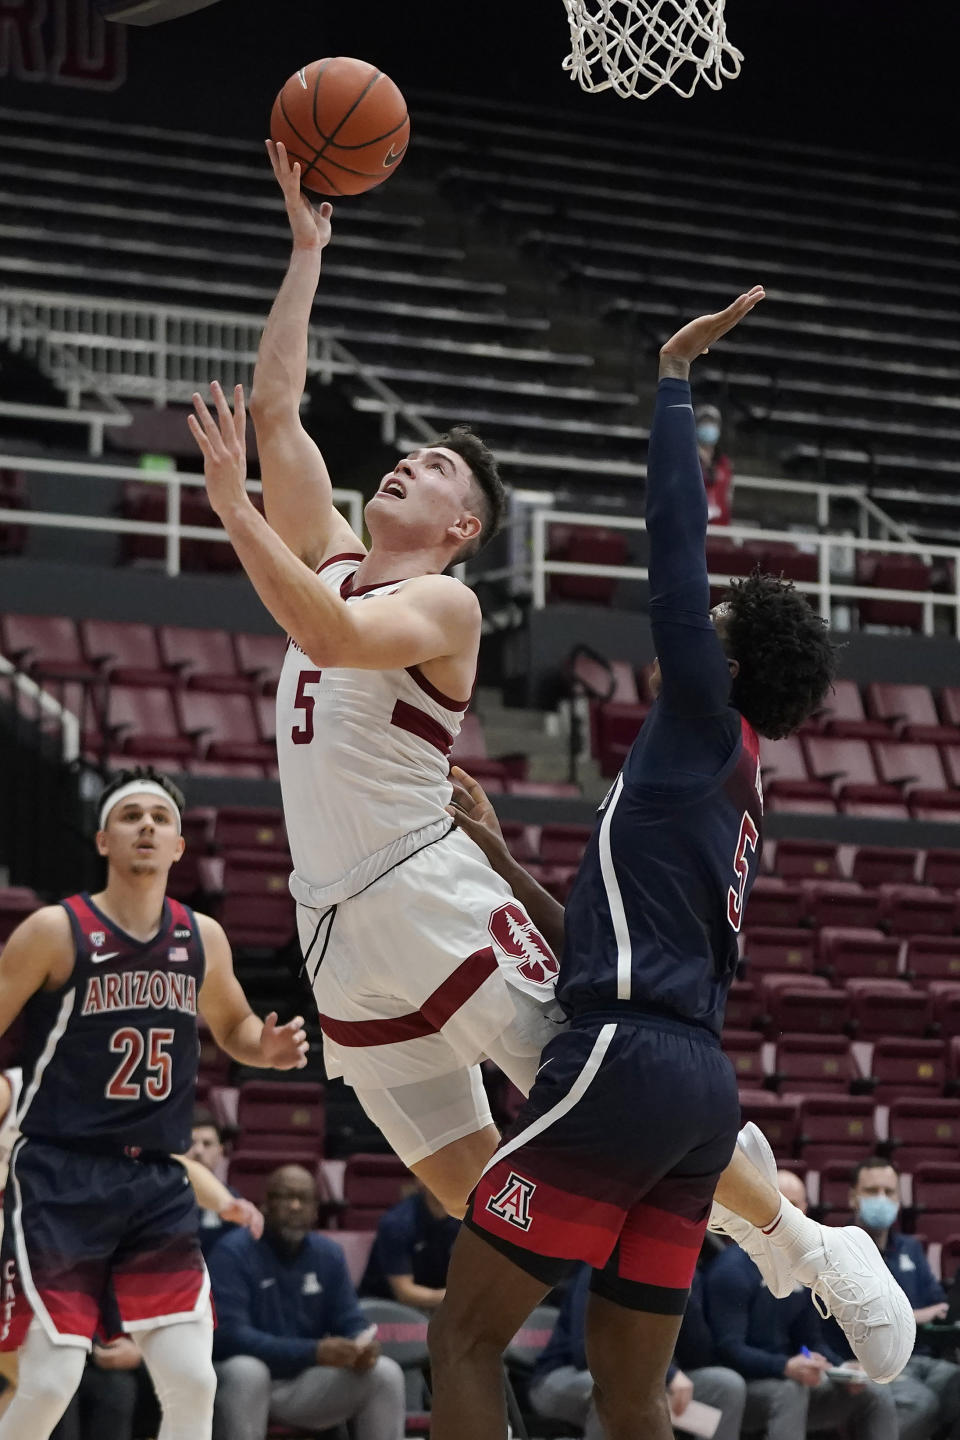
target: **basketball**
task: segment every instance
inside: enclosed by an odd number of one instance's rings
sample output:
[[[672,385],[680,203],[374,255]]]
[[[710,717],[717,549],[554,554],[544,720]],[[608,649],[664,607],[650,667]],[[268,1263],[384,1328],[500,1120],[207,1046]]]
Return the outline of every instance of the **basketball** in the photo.
[[[410,125],[404,97],[391,79],[369,62],[347,57],[334,57],[315,61],[291,75],[278,94],[271,111],[270,134],[274,142],[283,142],[291,162],[301,165],[301,184],[307,189],[327,195],[356,195],[371,189],[386,180],[402,159],[408,145]]]

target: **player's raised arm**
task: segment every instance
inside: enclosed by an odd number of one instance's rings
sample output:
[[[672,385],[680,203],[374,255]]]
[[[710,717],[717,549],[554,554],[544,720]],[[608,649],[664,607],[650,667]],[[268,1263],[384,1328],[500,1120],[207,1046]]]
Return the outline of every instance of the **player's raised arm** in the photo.
[[[300,165],[291,166],[283,145],[267,141],[267,150],[284,199],[292,234],[292,250],[288,269],[267,321],[260,343],[250,404],[257,439],[266,514],[271,526],[300,558],[314,569],[328,553],[364,551],[362,544],[333,505],[330,478],[320,450],[301,424],[299,406],[305,385],[309,321],[321,270],[322,254],[331,237],[332,205],[325,203],[315,210],[300,188]]]
[[[646,519],[649,540],[650,616],[660,667],[664,708],[672,713],[696,715],[714,713],[726,707],[730,686],[730,669],[711,619],[705,548],[708,508],[697,446],[689,379],[691,362],[744,317],[765,296],[761,287],[755,287],[722,312],[689,322],[663,346],[660,356],[660,380],[650,437],[647,472]]]
[[[30,998],[47,985],[54,988],[68,978],[73,964],[73,947],[68,916],[61,906],[46,906],[26,918],[12,933],[0,957],[0,1034],[5,1033]]]
[[[306,1064],[307,1044],[302,1017],[298,1016],[283,1026],[277,1024],[277,1015],[273,1012],[263,1022],[253,1012],[234,973],[230,947],[222,927],[209,916],[197,914],[197,919],[205,953],[205,974],[198,998],[198,1011],[209,1026],[218,1045],[241,1064],[279,1069],[303,1068]]]
[[[470,654],[475,659],[481,624],[480,606],[473,592],[452,577],[435,574],[418,576],[395,595],[367,598],[362,605],[350,607],[286,546],[251,503],[245,489],[246,460],[244,442],[245,416],[242,386],[235,387],[233,414],[217,381],[211,387],[217,412],[216,422],[199,395],[193,396],[196,413],[188,418],[191,430],[203,454],[208,495],[252,584],[278,624],[320,668],[336,666],[363,669],[390,669]]]

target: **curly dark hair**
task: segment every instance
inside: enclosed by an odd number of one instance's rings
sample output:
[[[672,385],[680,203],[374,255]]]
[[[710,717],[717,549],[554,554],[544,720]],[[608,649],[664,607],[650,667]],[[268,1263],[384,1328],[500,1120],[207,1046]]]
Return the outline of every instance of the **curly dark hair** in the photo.
[[[726,606],[725,649],[740,665],[731,690],[731,702],[759,734],[775,740],[790,735],[821,705],[836,675],[837,650],[830,639],[826,623],[788,580],[756,570],[748,577],[733,581],[724,599]]]
[[[159,785],[170,797],[182,817],[186,802],[184,794],[170,778],[151,765],[140,765],[120,772],[113,777],[104,788],[97,801],[97,816],[102,812],[105,802],[122,787],[136,781],[152,782]]]
[[[473,557],[494,537],[501,527],[506,507],[506,494],[494,455],[481,438],[465,425],[456,425],[430,443],[434,446],[441,446],[452,450],[464,460],[472,472],[476,491],[474,498],[482,528],[477,536],[464,544],[455,556],[455,564]]]

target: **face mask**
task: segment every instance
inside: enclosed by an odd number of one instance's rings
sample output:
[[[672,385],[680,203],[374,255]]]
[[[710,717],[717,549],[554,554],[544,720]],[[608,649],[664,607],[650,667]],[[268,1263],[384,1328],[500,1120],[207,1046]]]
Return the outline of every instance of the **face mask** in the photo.
[[[716,421],[702,421],[697,428],[697,434],[699,442],[706,445],[715,445],[719,438],[720,428]]]
[[[897,1202],[882,1195],[861,1196],[858,1201],[858,1214],[861,1224],[869,1230],[877,1232],[889,1229],[897,1218],[899,1207]]]

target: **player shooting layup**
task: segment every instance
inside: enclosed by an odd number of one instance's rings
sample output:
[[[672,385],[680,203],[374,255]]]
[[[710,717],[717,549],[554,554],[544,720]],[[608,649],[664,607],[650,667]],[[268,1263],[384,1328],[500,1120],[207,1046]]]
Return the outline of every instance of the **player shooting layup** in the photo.
[[[525,1092],[530,1088],[542,1039],[558,1028],[548,1016],[558,963],[528,914],[446,816],[451,791],[446,758],[474,679],[481,617],[473,593],[442,571],[485,538],[499,504],[490,458],[476,439],[453,434],[400,460],[365,510],[373,545],[369,554],[332,506],[330,480],[318,449],[299,423],[299,403],[305,382],[307,331],[333,207],[310,207],[281,147],[270,150],[293,234],[293,254],[262,339],[252,401],[266,505],[266,522],[247,496],[244,391],[236,387],[234,414],[215,383],[216,422],[198,394],[189,426],[204,456],[208,495],[261,599],[291,639],[278,696],[278,749],[306,968],[316,994],[330,1072],[343,1075],[396,1151],[452,1213],[460,1214],[499,1140],[481,1091],[476,1061],[489,1054]],[[743,1244],[769,1245],[754,1227],[777,1220],[779,1271],[810,1258],[810,1231],[739,1147],[718,1184],[718,1196],[741,1220]],[[709,321],[720,336],[747,311],[736,306]],[[797,697],[798,723],[821,701],[823,687]],[[886,1373],[890,1350],[865,1362],[872,1374]],[[745,885],[753,857],[746,842],[737,862]],[[816,1264],[836,1265],[815,1236]],[[874,1325],[889,1330],[893,1322],[878,1310]]]
[[[20,1351],[19,1387],[0,1425],[1,1440],[47,1440],[78,1385],[94,1334],[130,1333],[143,1354],[164,1413],[159,1440],[210,1440],[215,1385],[209,1281],[198,1242],[198,1210],[183,1167],[174,1157],[189,1148],[198,1057],[197,1014],[202,1013],[220,1046],[243,1064],[287,1069],[301,1066],[306,1045],[300,1017],[282,1027],[254,1016],[233,973],[229,943],[217,922],[164,896],[169,870],[183,852],[181,793],[165,777],[142,770],[119,775],[102,795],[96,844],[108,867],[106,889],[95,896],[81,894],[33,913],[13,932],[0,959],[0,1034],[25,1010],[28,1052],[17,1115],[21,1136],[13,1148],[4,1203],[0,1348]]]

